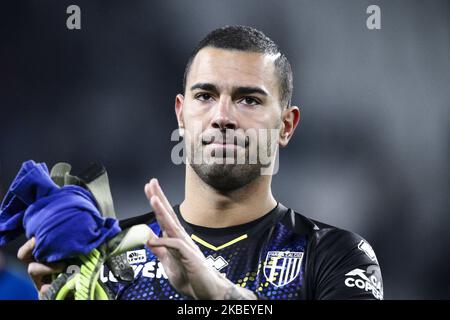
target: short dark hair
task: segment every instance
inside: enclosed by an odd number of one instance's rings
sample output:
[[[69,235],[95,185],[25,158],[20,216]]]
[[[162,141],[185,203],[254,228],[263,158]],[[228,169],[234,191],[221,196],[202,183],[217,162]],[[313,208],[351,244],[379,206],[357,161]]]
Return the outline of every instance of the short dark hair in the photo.
[[[191,65],[195,57],[200,50],[206,47],[212,47],[222,49],[238,50],[243,51],[260,53],[272,55],[280,55],[274,62],[276,74],[279,80],[280,102],[282,107],[290,106],[293,88],[293,78],[291,66],[287,58],[279,49],[276,43],[259,30],[248,26],[239,26],[227,26],[216,29],[209,33],[206,37],[201,40],[191,55],[185,69],[183,81],[183,90],[186,91],[186,86],[187,76]]]

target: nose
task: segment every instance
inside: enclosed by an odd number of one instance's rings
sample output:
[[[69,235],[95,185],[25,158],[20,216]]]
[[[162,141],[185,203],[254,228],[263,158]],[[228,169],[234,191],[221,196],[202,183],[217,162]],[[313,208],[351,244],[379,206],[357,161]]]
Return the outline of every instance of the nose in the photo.
[[[237,128],[237,122],[234,117],[233,112],[233,107],[231,99],[225,97],[221,97],[217,105],[213,116],[211,120],[211,126],[216,129],[224,130],[229,129],[233,129],[233,130]]]

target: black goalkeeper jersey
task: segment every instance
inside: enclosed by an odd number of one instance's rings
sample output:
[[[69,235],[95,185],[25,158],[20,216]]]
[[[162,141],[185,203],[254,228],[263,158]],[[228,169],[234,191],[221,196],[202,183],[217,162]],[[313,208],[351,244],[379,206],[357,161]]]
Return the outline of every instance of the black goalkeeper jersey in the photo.
[[[179,206],[175,206],[174,210],[185,229],[204,254],[210,266],[216,269],[234,283],[257,293],[259,297],[270,299],[383,299],[383,286],[380,268],[375,254],[370,245],[357,234],[312,220],[278,203],[276,207],[261,218],[245,224],[224,228],[209,228],[193,225],[185,221],[180,214]],[[104,267],[100,278],[116,295],[118,299],[140,299],[149,300],[168,299],[181,300],[190,298],[176,292],[169,282],[162,265],[146,246],[126,253],[129,262],[134,270],[135,278],[132,283],[124,283],[116,280],[111,272]],[[121,221],[122,228],[143,223],[148,224],[156,234],[160,235],[160,229],[152,212],[145,215]]]

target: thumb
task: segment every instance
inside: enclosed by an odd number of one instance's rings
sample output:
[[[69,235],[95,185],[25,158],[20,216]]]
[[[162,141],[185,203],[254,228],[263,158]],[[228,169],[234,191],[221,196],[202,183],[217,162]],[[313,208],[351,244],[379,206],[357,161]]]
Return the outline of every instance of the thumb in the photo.
[[[147,243],[148,248],[150,249],[152,253],[156,256],[158,260],[162,262],[166,261],[168,254],[168,249],[162,246],[157,246],[150,244],[152,243],[150,239]]]
[[[150,234],[149,239],[147,242],[147,246],[153,253],[158,259],[158,260],[163,261],[163,260],[167,255],[167,250],[165,247],[159,246],[155,246],[153,241],[160,238],[153,232],[154,231],[150,229]]]

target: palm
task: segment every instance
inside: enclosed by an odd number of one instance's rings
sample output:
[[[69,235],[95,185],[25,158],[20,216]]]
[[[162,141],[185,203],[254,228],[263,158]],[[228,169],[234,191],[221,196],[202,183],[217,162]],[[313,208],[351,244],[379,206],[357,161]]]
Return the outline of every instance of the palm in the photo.
[[[195,252],[187,256],[173,249],[157,248],[164,252],[159,252],[161,262],[172,286],[179,292],[185,295],[192,296],[197,298],[203,296],[208,289],[203,283],[208,283],[208,279],[212,276],[209,273],[199,272],[199,267],[205,260],[203,255],[196,245],[192,243],[196,248]]]
[[[222,281],[218,272],[213,268],[207,265],[205,257],[198,247],[185,231],[164,194],[155,180],[145,187],[146,194],[155,212],[155,216],[162,231],[162,236],[159,237],[153,233],[148,243],[149,248],[156,256],[162,264],[172,286],[180,293],[198,299],[207,299],[216,294],[216,288],[213,284]]]

